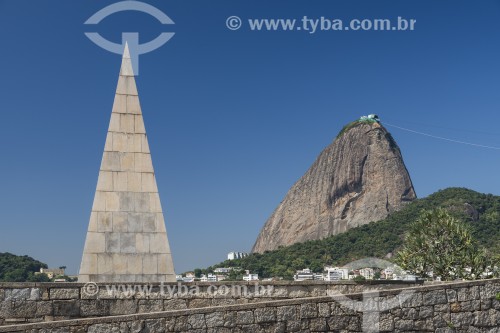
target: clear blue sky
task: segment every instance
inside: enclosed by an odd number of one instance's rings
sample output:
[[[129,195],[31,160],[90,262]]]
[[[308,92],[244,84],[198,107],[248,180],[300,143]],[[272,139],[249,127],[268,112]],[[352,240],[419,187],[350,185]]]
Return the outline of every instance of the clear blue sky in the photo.
[[[177,272],[218,263],[232,250],[249,251],[261,227],[295,181],[307,170],[321,150],[333,140],[343,125],[365,114],[378,113],[383,121],[430,134],[492,146],[500,146],[500,27],[500,1],[276,1],[164,1],[146,1],[168,14],[176,24],[167,28],[145,13],[129,12],[114,14],[92,29],[110,40],[120,43],[122,31],[138,31],[142,41],[149,41],[165,30],[177,33],[164,47],[140,57],[140,74],[137,81],[175,264]],[[0,251],[32,256],[53,266],[67,265],[70,273],[78,271],[120,64],[120,57],[97,47],[84,36],[86,19],[112,1],[90,1],[0,0],[0,110],[1,114],[0,213]],[[388,127],[400,146],[419,198],[449,186],[460,186],[500,195],[500,151],[447,142]],[[416,18],[416,31],[316,32],[253,32],[246,28],[231,32],[224,23],[231,14],[247,18],[283,18],[322,17],[348,19],[361,18]]]

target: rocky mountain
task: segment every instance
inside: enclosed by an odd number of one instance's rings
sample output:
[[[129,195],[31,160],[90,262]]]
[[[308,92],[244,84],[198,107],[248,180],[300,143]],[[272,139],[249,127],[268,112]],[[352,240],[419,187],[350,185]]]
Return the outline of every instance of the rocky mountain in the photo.
[[[338,234],[358,226],[383,219],[393,212],[401,209],[407,203],[417,198],[408,172],[404,164],[400,150],[390,133],[376,120],[366,118],[354,122],[344,127],[332,144],[325,148],[311,167],[293,186],[265,224],[258,237],[252,250],[259,253],[300,242],[319,239]]]

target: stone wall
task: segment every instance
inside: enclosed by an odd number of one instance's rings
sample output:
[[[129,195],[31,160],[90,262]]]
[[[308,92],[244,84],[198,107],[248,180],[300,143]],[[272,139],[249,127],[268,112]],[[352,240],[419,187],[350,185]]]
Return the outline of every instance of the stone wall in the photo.
[[[234,305],[230,305],[109,317],[80,319],[0,327],[0,332],[42,332],[49,333],[78,332],[183,332],[187,333],[216,332],[350,332],[438,332],[442,333],[455,332],[500,332],[500,301],[496,298],[500,290],[500,279],[492,280],[455,283],[359,293],[348,295],[338,295],[330,297],[312,297]]]
[[[137,289],[120,290],[120,284],[97,284],[99,291],[94,295],[94,290],[88,290],[89,284],[75,283],[0,283],[0,325],[9,325],[19,323],[62,320],[81,318],[132,314],[238,304],[243,304],[273,300],[325,296],[342,293],[347,294],[361,292],[365,290],[374,290],[416,285],[414,282],[374,281],[370,283],[358,284],[352,282],[328,283],[322,281],[284,282],[262,282],[258,284],[245,282],[234,282],[170,284],[136,284],[129,286]]]

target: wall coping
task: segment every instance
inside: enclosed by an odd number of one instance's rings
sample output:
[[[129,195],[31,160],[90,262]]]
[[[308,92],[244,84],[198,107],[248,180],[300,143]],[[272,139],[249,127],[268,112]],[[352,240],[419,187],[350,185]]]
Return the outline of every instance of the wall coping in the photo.
[[[343,299],[343,297],[348,297],[352,299],[361,299],[367,296],[387,296],[396,295],[404,291],[408,291],[423,292],[444,289],[452,289],[469,287],[495,283],[500,283],[500,279],[489,279],[485,280],[466,281],[443,283],[435,285],[422,286],[375,291],[342,295],[314,297],[300,298],[235,305],[227,305],[188,309],[136,314],[75,319],[47,322],[14,325],[0,326],[0,333],[37,329],[49,329],[70,326],[85,325],[89,325],[130,321],[167,318],[186,315],[211,313],[217,311],[237,311],[260,308],[293,305],[299,305],[313,302],[320,303],[329,302]]]
[[[323,281],[319,280],[295,281],[231,281],[208,282],[202,282],[198,281],[194,282],[184,282],[180,281],[176,282],[168,282],[163,283],[165,286],[170,285],[176,285],[180,283],[187,286],[202,286],[219,285],[219,286],[231,284],[232,285],[254,285],[257,283],[260,285],[288,286],[305,286],[328,285],[397,285],[401,284],[405,285],[424,284],[424,280],[411,281],[389,280],[370,280],[361,282],[347,281]],[[45,288],[79,288],[84,287],[87,283],[77,282],[0,282],[0,289]],[[98,282],[95,284],[99,286],[124,285],[148,285],[159,286],[161,282]]]

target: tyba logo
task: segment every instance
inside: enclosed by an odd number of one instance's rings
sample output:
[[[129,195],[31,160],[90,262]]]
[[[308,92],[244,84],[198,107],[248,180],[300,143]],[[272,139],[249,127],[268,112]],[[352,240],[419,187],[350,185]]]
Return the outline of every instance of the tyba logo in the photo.
[[[94,43],[107,51],[118,54],[122,54],[126,42],[128,45],[133,68],[135,76],[139,74],[139,64],[138,66],[139,55],[151,52],[162,46],[173,37],[175,33],[171,32],[163,32],[153,40],[143,44],[139,44],[139,32],[123,32],[121,44],[112,42],[104,38],[98,32],[86,32],[85,35]],[[171,25],[175,23],[164,13],[152,5],[137,1],[127,0],[112,4],[100,10],[90,17],[84,24],[89,25],[95,25],[99,23],[105,18],[113,14],[124,11],[137,11],[146,13],[154,17],[161,23],[165,25]]]

